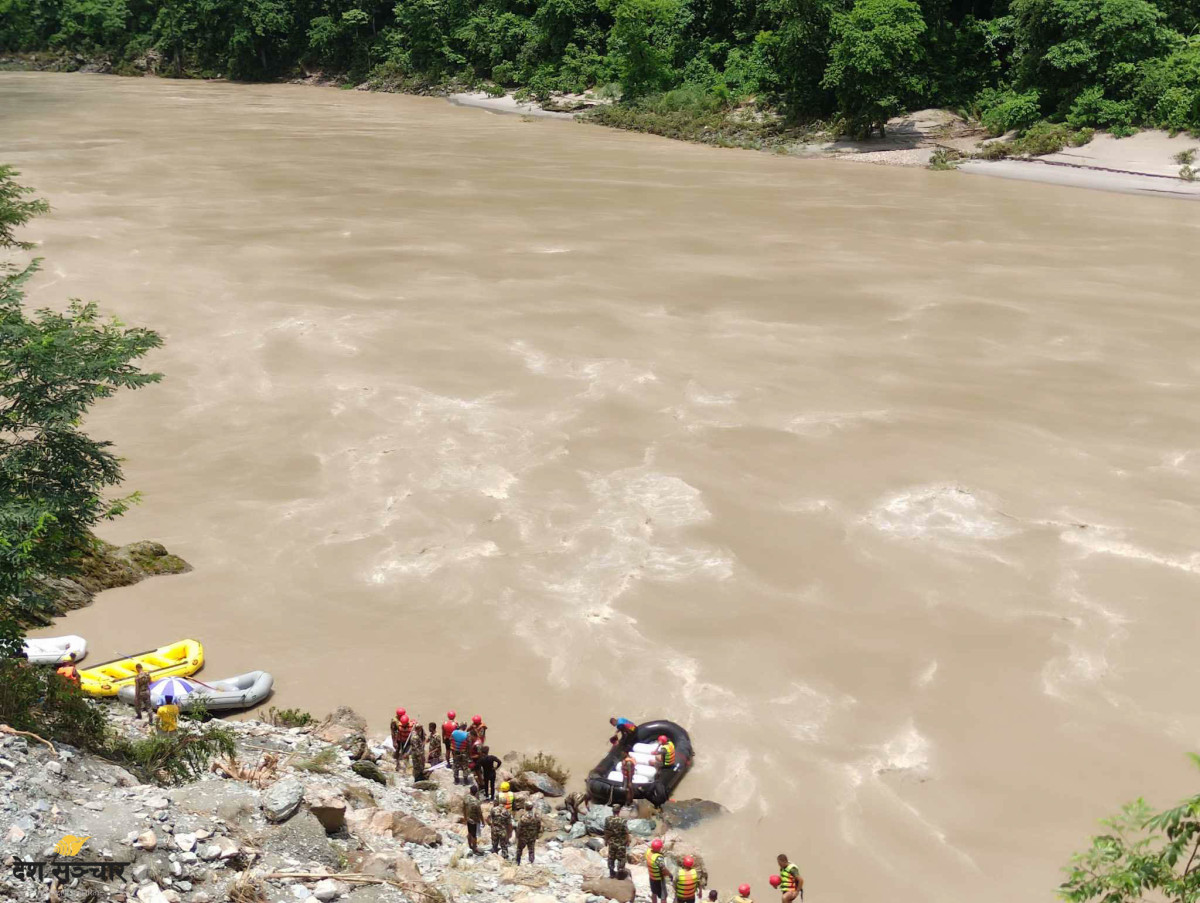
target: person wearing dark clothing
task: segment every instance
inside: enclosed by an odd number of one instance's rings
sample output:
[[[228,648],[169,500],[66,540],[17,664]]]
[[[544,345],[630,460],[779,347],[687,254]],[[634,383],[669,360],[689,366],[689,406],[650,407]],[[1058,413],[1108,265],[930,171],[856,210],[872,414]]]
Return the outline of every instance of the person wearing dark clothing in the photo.
[[[490,754],[490,747],[484,745],[481,750],[481,756],[478,761],[478,769],[482,779],[481,784],[484,797],[488,800],[494,800],[496,787],[496,768],[503,763],[501,759]]]

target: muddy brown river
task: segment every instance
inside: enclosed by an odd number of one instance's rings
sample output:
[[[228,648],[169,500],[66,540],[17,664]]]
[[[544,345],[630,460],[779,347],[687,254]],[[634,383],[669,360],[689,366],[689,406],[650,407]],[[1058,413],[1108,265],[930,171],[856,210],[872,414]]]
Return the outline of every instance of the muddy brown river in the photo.
[[[167,339],[149,361],[164,382],[102,404],[87,426],[116,443],[144,503],[101,532],[113,542],[157,538],[196,570],[111,592],[46,632],[86,635],[94,662],[188,636],[204,641],[211,678],[264,667],[277,675],[276,704],[323,712],[348,702],[382,728],[396,704],[434,720],[449,708],[486,715],[496,749],[551,749],[581,778],[606,748],[609,715],[674,718],[691,729],[701,756],[678,794],[719,800],[733,813],[699,830],[719,890],[748,881],[761,901],[778,851],[801,863],[811,901],[1049,902],[1065,862],[1105,815],[1139,794],[1164,805],[1196,788],[1186,751],[1200,749],[1195,690],[1200,580],[1200,208],[1191,204],[965,176],[717,150],[570,123],[503,117],[430,99],[311,88],[0,73],[0,161],[14,163],[55,209],[26,229],[47,261],[30,301],[52,306],[78,295]]]

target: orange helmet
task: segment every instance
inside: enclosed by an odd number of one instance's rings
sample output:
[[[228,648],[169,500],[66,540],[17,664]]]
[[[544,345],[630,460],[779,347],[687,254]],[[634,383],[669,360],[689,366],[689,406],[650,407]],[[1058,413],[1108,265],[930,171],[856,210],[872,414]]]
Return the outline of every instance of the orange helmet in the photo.
[[[772,875],[769,880],[770,886],[778,888],[782,882],[779,875]]]
[[[456,711],[450,709],[447,713],[447,718],[452,721],[456,719],[457,715],[456,716]]]
[[[480,715],[474,715],[472,718],[472,723],[476,725],[482,724],[482,719]]]
[[[691,856],[684,856],[681,862],[682,866],[687,869],[690,869],[694,867],[694,858]]]
[[[663,848],[663,842],[661,838],[655,838],[650,845],[651,849],[655,852],[660,852]]]
[[[658,744],[665,744],[669,742],[669,737],[665,735],[660,735],[658,738]]]
[[[741,884],[738,889],[738,893],[743,897],[747,897],[751,890],[750,885],[746,884]]]
[[[405,714],[399,718],[401,724],[407,725],[411,719]]]
[[[403,708],[396,708],[395,713],[397,718],[402,718],[406,714],[406,710]]]

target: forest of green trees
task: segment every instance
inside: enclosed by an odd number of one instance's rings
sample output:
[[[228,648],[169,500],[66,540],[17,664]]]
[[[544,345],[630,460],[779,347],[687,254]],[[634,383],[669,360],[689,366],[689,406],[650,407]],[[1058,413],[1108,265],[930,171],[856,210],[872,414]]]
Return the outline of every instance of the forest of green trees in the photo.
[[[798,121],[840,121],[860,133],[903,110],[934,106],[969,111],[997,133],[1044,119],[1126,133],[1139,126],[1200,130],[1200,3],[1195,0],[354,0],[0,0],[0,50],[65,50],[108,57],[119,72],[152,49],[161,56],[163,74],[269,80],[317,70],[359,82],[373,77],[413,86],[455,83],[526,89],[535,96],[600,88],[629,101],[675,91],[710,105],[729,105],[752,95]]]

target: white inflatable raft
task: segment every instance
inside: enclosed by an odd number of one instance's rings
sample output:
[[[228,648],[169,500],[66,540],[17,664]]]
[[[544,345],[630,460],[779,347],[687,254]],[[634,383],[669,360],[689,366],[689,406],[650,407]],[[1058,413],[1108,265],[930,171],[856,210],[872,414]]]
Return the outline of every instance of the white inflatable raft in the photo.
[[[182,710],[189,710],[199,703],[210,712],[247,708],[259,704],[270,696],[273,686],[273,676],[267,671],[254,671],[226,679],[202,682],[194,678],[177,678],[179,682],[187,683],[194,688],[192,692],[175,701]],[[121,687],[117,699],[130,705],[134,704],[134,686]]]
[[[29,662],[36,664],[59,664],[67,661],[71,653],[75,653],[77,662],[86,656],[86,641],[81,636],[72,636],[41,638],[27,638],[24,645],[24,652]]]

